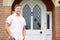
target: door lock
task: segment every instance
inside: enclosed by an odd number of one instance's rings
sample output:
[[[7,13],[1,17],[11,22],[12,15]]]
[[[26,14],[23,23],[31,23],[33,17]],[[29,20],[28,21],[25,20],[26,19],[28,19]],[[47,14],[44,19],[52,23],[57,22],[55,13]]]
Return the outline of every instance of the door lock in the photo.
[[[42,31],[40,31],[40,34],[42,34]]]

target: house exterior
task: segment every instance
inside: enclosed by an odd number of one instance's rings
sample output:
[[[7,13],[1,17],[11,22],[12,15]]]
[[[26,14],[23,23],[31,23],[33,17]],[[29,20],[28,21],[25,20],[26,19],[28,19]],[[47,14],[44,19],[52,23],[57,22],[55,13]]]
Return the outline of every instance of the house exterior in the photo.
[[[25,40],[60,40],[60,0],[0,0],[0,39],[3,40],[7,40],[8,36],[7,32],[6,31],[4,25],[5,27],[5,21],[8,16],[11,15],[14,10],[14,6],[17,4],[23,5],[22,6],[22,14],[25,19],[27,24],[26,29],[26,36]]]

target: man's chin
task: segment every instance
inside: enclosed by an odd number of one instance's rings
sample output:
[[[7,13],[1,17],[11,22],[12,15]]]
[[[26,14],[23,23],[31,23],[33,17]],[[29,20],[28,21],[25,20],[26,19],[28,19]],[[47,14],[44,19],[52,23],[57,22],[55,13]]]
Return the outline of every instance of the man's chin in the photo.
[[[16,12],[19,14],[21,12]]]

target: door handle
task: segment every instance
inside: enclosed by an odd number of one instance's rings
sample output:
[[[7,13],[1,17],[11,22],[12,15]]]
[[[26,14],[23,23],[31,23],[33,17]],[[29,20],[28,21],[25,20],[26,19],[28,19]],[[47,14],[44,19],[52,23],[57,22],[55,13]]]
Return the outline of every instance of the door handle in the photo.
[[[40,31],[40,34],[42,34],[42,31]]]

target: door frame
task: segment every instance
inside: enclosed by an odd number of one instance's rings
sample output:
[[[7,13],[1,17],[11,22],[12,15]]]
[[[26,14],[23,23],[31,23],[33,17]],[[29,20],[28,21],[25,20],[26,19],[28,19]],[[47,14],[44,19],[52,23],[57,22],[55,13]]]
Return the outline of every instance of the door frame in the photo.
[[[22,5],[22,8],[27,4],[30,2],[33,2],[39,5],[41,9],[42,10],[44,10],[41,12],[46,14],[46,15],[49,14],[51,15],[50,22],[51,20],[50,24],[51,26],[49,27],[51,27],[50,31],[52,32],[52,12],[51,11],[47,11],[47,9],[44,3],[40,0],[39,1],[37,0],[38,1],[30,0],[24,0],[19,4]],[[44,23],[47,28],[47,22]],[[31,13],[33,10],[34,9],[31,9]],[[25,31],[29,31],[31,30],[27,30]],[[29,35],[29,34],[30,33],[26,34]],[[29,4],[29,6],[30,6],[30,5]],[[22,11],[23,11],[23,10],[22,9]],[[43,11],[44,11],[45,12],[43,12]],[[23,14],[22,13],[22,15],[23,15]],[[46,29],[45,28],[45,30],[46,30]],[[46,36],[46,38],[47,38],[47,37]]]
[[[46,14],[47,16],[47,14],[50,15],[50,30],[52,30],[52,12],[51,11],[47,11]]]
[[[48,14],[50,16],[49,19],[50,17],[49,23],[50,21],[50,29],[47,29],[46,32],[46,40],[52,40],[52,13],[52,12],[50,11],[46,12],[46,19]],[[47,25],[46,24],[46,26],[47,26]]]

